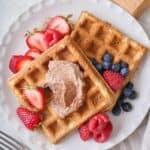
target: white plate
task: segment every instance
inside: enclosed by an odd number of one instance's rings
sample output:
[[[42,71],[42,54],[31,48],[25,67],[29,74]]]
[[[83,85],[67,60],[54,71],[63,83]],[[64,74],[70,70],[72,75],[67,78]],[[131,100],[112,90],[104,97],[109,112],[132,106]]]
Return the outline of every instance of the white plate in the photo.
[[[18,104],[14,95],[10,91],[6,85],[5,82],[10,75],[10,71],[8,69],[8,63],[11,55],[16,54],[23,54],[27,49],[24,38],[24,33],[29,30],[36,26],[41,24],[49,17],[56,15],[66,15],[72,13],[74,22],[76,21],[79,15],[82,10],[86,10],[107,21],[108,21],[118,28],[126,34],[146,46],[150,46],[148,38],[143,29],[135,19],[122,9],[115,5],[109,1],[103,0],[62,0],[47,0],[43,1],[32,7],[26,12],[20,16],[16,22],[12,25],[5,37],[2,44],[0,52],[0,71],[1,75],[0,80],[0,112],[1,116],[0,123],[0,129],[7,132],[30,147],[31,149],[36,150],[40,149],[45,150],[51,150],[55,149],[60,150],[70,150],[68,149],[77,150],[90,150],[91,148],[94,150],[101,149],[101,150],[110,148],[123,140],[129,136],[139,125],[142,121],[147,112],[150,105],[149,101],[150,93],[150,84],[148,84],[150,73],[149,69],[150,63],[150,58],[148,55],[147,57],[134,77],[134,81],[136,89],[139,93],[138,99],[133,102],[133,111],[129,113],[123,113],[118,117],[110,116],[113,123],[114,127],[113,133],[109,141],[103,144],[97,144],[92,140],[88,142],[82,142],[77,132],[76,131],[59,144],[55,146],[49,143],[46,137],[40,133],[27,131],[18,118],[16,117],[15,110]]]

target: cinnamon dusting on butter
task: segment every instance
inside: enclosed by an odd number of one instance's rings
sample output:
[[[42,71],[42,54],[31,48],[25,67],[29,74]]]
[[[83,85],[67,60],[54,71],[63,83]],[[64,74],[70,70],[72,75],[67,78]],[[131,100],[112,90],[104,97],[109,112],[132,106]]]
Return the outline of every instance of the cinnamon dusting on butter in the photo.
[[[80,70],[78,65],[68,61],[59,60],[55,60],[53,61],[49,61],[48,70],[48,71],[46,75],[45,87],[49,87],[53,94],[50,104],[55,112],[58,113],[56,114],[62,118],[63,118],[73,112],[78,110],[78,109],[83,103],[85,97],[83,92],[84,84],[82,72]]]

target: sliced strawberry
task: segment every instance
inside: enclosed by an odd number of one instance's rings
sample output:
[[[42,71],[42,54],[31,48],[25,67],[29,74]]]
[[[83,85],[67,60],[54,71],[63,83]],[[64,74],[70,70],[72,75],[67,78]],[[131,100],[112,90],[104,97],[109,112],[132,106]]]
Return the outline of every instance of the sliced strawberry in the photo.
[[[28,56],[23,56],[21,60],[16,64],[16,67],[18,71],[23,68],[27,65],[29,64],[27,63],[29,63],[34,59],[32,57]]]
[[[70,27],[70,26],[67,22],[63,16],[56,16],[54,17],[49,21],[47,29],[54,29],[61,33],[63,35],[69,34],[71,30]]]
[[[17,73],[17,72],[31,61],[33,60],[33,58],[29,56],[17,55],[13,55],[10,60],[9,64],[9,68],[13,73]]]
[[[50,47],[56,43],[63,38],[62,34],[57,31],[52,29],[47,29],[49,30],[46,30],[44,37],[45,42],[49,45],[47,46]]]
[[[45,42],[44,37],[44,33],[42,32],[38,32],[34,33],[30,35],[26,38],[26,42],[29,48],[32,49],[39,49],[40,51],[44,51],[48,48],[48,44]]]
[[[32,56],[30,57],[34,58],[38,57],[41,53],[41,51],[37,49],[29,49],[25,54],[25,56]]]
[[[21,121],[22,119],[22,121],[27,128],[31,130],[35,129],[41,121],[40,116],[36,113],[28,110],[28,109],[22,107],[18,107],[20,108],[17,108],[16,113],[17,111],[17,114],[20,119]]]
[[[29,102],[30,104],[39,110],[43,110],[44,108],[45,100],[45,96],[44,89],[39,87],[36,88],[26,89],[23,91],[23,93],[25,97]]]

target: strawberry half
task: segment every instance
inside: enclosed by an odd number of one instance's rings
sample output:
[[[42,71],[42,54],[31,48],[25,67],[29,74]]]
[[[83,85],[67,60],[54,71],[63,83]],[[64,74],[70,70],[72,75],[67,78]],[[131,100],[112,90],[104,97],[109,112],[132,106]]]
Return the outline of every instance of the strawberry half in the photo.
[[[25,56],[29,56],[33,58],[34,58],[38,57],[41,53],[41,51],[37,49],[29,49],[25,54]]]
[[[52,20],[49,21],[47,29],[54,29],[59,32],[63,35],[69,34],[71,30],[70,27],[70,26],[63,16],[56,16],[50,19]]]
[[[49,45],[47,46],[50,47],[56,43],[63,38],[62,34],[57,31],[52,29],[47,29],[49,30],[46,30],[44,37],[45,42]]]
[[[18,107],[16,111],[18,116],[20,119],[28,129],[32,130],[36,128],[41,121],[40,116],[39,117],[38,113],[33,112],[28,110],[28,109],[22,107]]]
[[[37,32],[32,34],[28,36],[27,35],[26,42],[27,44],[30,49],[38,49],[43,52],[44,51],[48,48],[48,44],[45,42],[44,37],[44,32]]]
[[[30,104],[35,107],[35,108],[39,110],[43,110],[44,108],[45,100],[45,96],[44,89],[40,87],[35,87],[37,88],[33,88],[25,89],[23,90],[23,94]]]
[[[24,67],[30,62],[34,59],[33,58],[29,56],[17,55],[13,55],[10,60],[9,64],[9,68],[13,73],[17,73],[20,69]]]

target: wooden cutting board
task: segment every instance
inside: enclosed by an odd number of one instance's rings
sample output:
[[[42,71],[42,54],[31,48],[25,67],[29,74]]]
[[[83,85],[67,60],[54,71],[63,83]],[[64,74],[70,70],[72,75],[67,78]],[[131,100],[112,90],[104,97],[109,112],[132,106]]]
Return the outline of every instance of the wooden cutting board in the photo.
[[[112,0],[119,5],[124,8],[132,15],[136,17],[140,16],[145,9],[150,6],[150,0]]]

